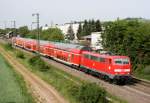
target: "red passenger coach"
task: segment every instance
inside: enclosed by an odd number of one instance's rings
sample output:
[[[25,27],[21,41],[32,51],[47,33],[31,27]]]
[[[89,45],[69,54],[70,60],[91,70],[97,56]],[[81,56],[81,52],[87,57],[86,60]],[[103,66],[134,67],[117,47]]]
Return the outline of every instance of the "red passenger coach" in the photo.
[[[17,38],[13,38],[14,42],[15,40],[15,45],[16,45],[23,48],[24,47],[24,43],[25,39],[18,37]]]
[[[51,42],[50,44],[54,46],[54,50],[53,53],[54,53],[52,57],[56,59],[58,59],[66,63],[71,65],[78,66],[80,65],[81,55],[82,52],[85,51],[91,51],[91,48],[90,47],[80,46],[82,45],[71,44],[65,43]]]
[[[37,44],[36,40],[30,39],[25,39],[24,46],[24,48],[30,51],[35,51],[33,52],[37,51],[37,45],[35,44]]]
[[[54,47],[52,43],[51,45],[49,41],[46,41],[40,40],[40,53],[45,56],[50,57],[52,56],[54,52]]]

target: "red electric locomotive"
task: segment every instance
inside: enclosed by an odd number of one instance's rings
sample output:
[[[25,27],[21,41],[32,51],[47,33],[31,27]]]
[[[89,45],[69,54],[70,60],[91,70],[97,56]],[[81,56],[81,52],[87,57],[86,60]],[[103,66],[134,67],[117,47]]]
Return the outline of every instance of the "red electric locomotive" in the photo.
[[[126,80],[130,79],[131,65],[129,57],[125,56],[121,56],[109,55],[102,55],[97,53],[89,52],[83,52],[82,55],[80,66],[81,66],[88,69],[89,70],[93,71],[99,74],[101,74],[101,76],[102,76],[106,79],[125,80]]]

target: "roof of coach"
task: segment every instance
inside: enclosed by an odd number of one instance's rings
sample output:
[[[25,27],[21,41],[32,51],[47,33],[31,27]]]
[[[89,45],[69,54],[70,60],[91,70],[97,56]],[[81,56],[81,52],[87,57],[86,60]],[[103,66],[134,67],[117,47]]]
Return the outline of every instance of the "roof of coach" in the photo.
[[[84,50],[89,51],[93,50],[89,47],[76,44],[63,43],[59,42],[54,42],[42,40],[40,40],[40,44],[44,45],[42,44],[46,45],[44,44],[51,44],[56,48],[66,50],[66,51],[71,50]],[[27,38],[17,37],[17,38],[17,39],[21,39],[29,41],[37,41],[34,39]]]
[[[86,54],[99,57],[110,58],[114,59],[117,58],[130,58],[128,56],[116,55],[111,55],[103,54],[92,52],[91,52],[86,51],[82,53],[85,54]]]
[[[16,37],[16,39],[18,39],[30,41],[35,41],[35,39],[28,38]]]
[[[76,50],[74,49],[79,50],[85,50],[89,51],[93,50],[89,47],[84,46],[76,44],[63,43],[57,42],[49,42],[53,44],[54,44],[56,48],[65,50],[69,51],[67,50]]]

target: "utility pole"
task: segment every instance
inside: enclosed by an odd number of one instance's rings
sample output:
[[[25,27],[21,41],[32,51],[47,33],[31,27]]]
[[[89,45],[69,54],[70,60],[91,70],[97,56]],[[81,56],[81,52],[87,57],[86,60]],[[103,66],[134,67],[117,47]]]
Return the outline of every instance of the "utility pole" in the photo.
[[[6,35],[6,31],[7,25],[7,21],[4,21],[4,28],[5,32],[4,30],[4,35]]]
[[[15,20],[11,22],[13,22],[13,30],[14,28],[13,32],[13,36],[16,36],[17,32],[16,31],[16,21]]]
[[[37,26],[37,51],[39,52],[37,52],[39,56],[40,54],[39,55],[40,51],[40,37],[39,24],[39,13],[35,13],[33,14],[32,15],[32,16],[36,16],[37,18],[37,22],[36,20]]]

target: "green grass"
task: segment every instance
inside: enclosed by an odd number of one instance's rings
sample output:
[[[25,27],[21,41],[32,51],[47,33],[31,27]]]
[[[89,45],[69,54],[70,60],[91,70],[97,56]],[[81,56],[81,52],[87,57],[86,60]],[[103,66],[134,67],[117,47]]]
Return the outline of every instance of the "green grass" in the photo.
[[[149,65],[144,68],[136,69],[138,70],[134,71],[134,74],[136,77],[148,80],[150,80],[150,65]]]
[[[20,75],[13,71],[11,66],[6,62],[4,58],[0,55],[0,103],[36,103],[33,100],[32,96],[27,91],[27,87],[26,89],[25,83],[23,79]]]

